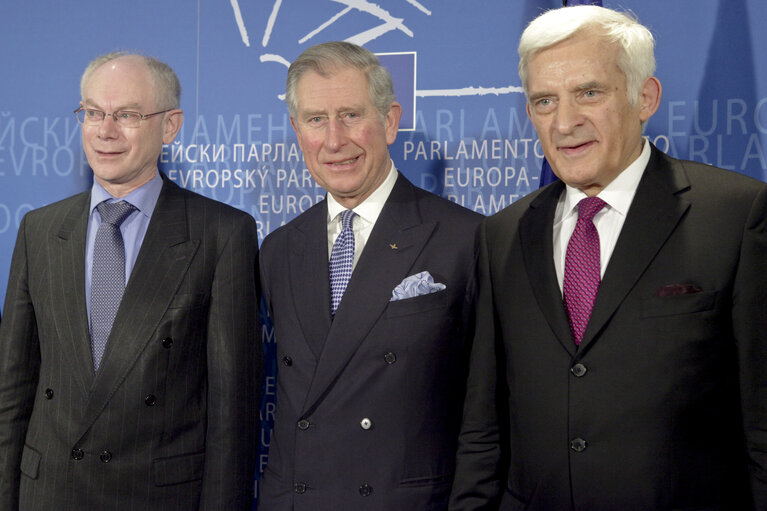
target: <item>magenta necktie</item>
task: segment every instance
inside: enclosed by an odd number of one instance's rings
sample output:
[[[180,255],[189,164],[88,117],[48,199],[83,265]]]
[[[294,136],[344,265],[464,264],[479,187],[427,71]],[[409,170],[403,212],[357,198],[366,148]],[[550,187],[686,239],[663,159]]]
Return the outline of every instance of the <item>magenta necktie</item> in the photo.
[[[588,197],[581,200],[578,204],[578,219],[573,233],[569,241],[565,257],[564,280],[563,288],[564,300],[568,314],[570,328],[575,344],[580,345],[589,320],[600,283],[600,243],[598,231],[593,223],[593,218],[606,204],[603,200],[597,197]]]

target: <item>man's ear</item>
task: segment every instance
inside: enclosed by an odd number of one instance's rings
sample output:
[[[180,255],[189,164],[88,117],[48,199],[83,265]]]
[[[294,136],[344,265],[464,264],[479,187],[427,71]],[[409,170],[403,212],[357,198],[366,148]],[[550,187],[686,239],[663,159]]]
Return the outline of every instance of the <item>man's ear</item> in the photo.
[[[163,144],[171,144],[180,130],[183,123],[183,111],[179,109],[175,109],[165,114],[163,130]]]
[[[402,113],[402,108],[400,104],[394,101],[384,119],[387,145],[391,145],[396,139],[398,128]]]
[[[639,100],[639,106],[640,108],[639,115],[641,123],[645,122],[658,110],[662,93],[662,87],[659,80],[655,77],[648,77],[645,81],[640,91]]]

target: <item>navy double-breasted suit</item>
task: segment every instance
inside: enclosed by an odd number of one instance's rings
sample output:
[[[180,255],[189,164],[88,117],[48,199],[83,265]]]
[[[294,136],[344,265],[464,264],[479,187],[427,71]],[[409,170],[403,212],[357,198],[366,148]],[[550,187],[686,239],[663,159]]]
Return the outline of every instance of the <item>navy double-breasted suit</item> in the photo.
[[[274,322],[278,357],[277,409],[268,462],[259,497],[261,510],[414,510],[445,509],[453,474],[455,446],[463,398],[469,334],[475,290],[475,235],[481,216],[415,187],[400,174],[360,257],[334,319],[331,320],[328,269],[327,208],[325,200],[268,236],[262,245],[260,260],[264,294]],[[443,291],[392,302],[392,290],[406,277],[429,270],[435,281],[447,285]]]

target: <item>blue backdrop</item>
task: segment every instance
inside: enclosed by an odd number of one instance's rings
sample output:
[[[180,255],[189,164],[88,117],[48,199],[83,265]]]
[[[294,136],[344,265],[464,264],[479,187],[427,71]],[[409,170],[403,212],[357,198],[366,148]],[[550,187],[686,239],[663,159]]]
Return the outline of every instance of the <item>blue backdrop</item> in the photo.
[[[390,152],[397,166],[416,184],[485,214],[494,213],[537,187],[543,152],[526,114],[517,71],[516,44],[524,25],[544,9],[562,5],[559,0],[284,0],[134,0],[130,2],[28,0],[6,3],[0,10],[0,211],[0,300],[4,299],[9,264],[18,225],[25,212],[89,188],[92,178],[81,147],[79,127],[72,112],[78,106],[80,73],[95,55],[119,49],[151,54],[172,65],[182,81],[185,125],[176,142],[164,150],[160,167],[178,184],[250,212],[258,222],[261,238],[325,196],[311,180],[296,143],[282,97],[287,66],[305,47],[328,40],[349,40],[382,54],[395,75],[398,96],[404,107],[403,128]],[[767,33],[762,26],[767,17],[767,3],[762,0],[604,0],[604,6],[632,10],[657,38],[658,75],[664,87],[661,108],[648,124],[646,135],[661,149],[676,157],[706,162],[767,181]],[[260,469],[265,465],[274,408],[275,375],[274,338],[267,323],[263,328],[267,362]]]

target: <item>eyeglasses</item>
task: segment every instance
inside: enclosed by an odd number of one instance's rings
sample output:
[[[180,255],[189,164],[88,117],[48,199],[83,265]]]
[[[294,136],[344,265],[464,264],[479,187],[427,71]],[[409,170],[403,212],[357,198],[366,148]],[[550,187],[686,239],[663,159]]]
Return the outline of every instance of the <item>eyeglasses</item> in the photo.
[[[148,114],[142,114],[138,112],[126,110],[121,110],[111,113],[107,113],[98,109],[86,108],[81,105],[74,113],[80,124],[87,125],[98,125],[102,123],[106,116],[111,116],[115,122],[122,127],[131,128],[135,128],[140,126],[140,122],[151,117],[174,110],[170,109]]]

